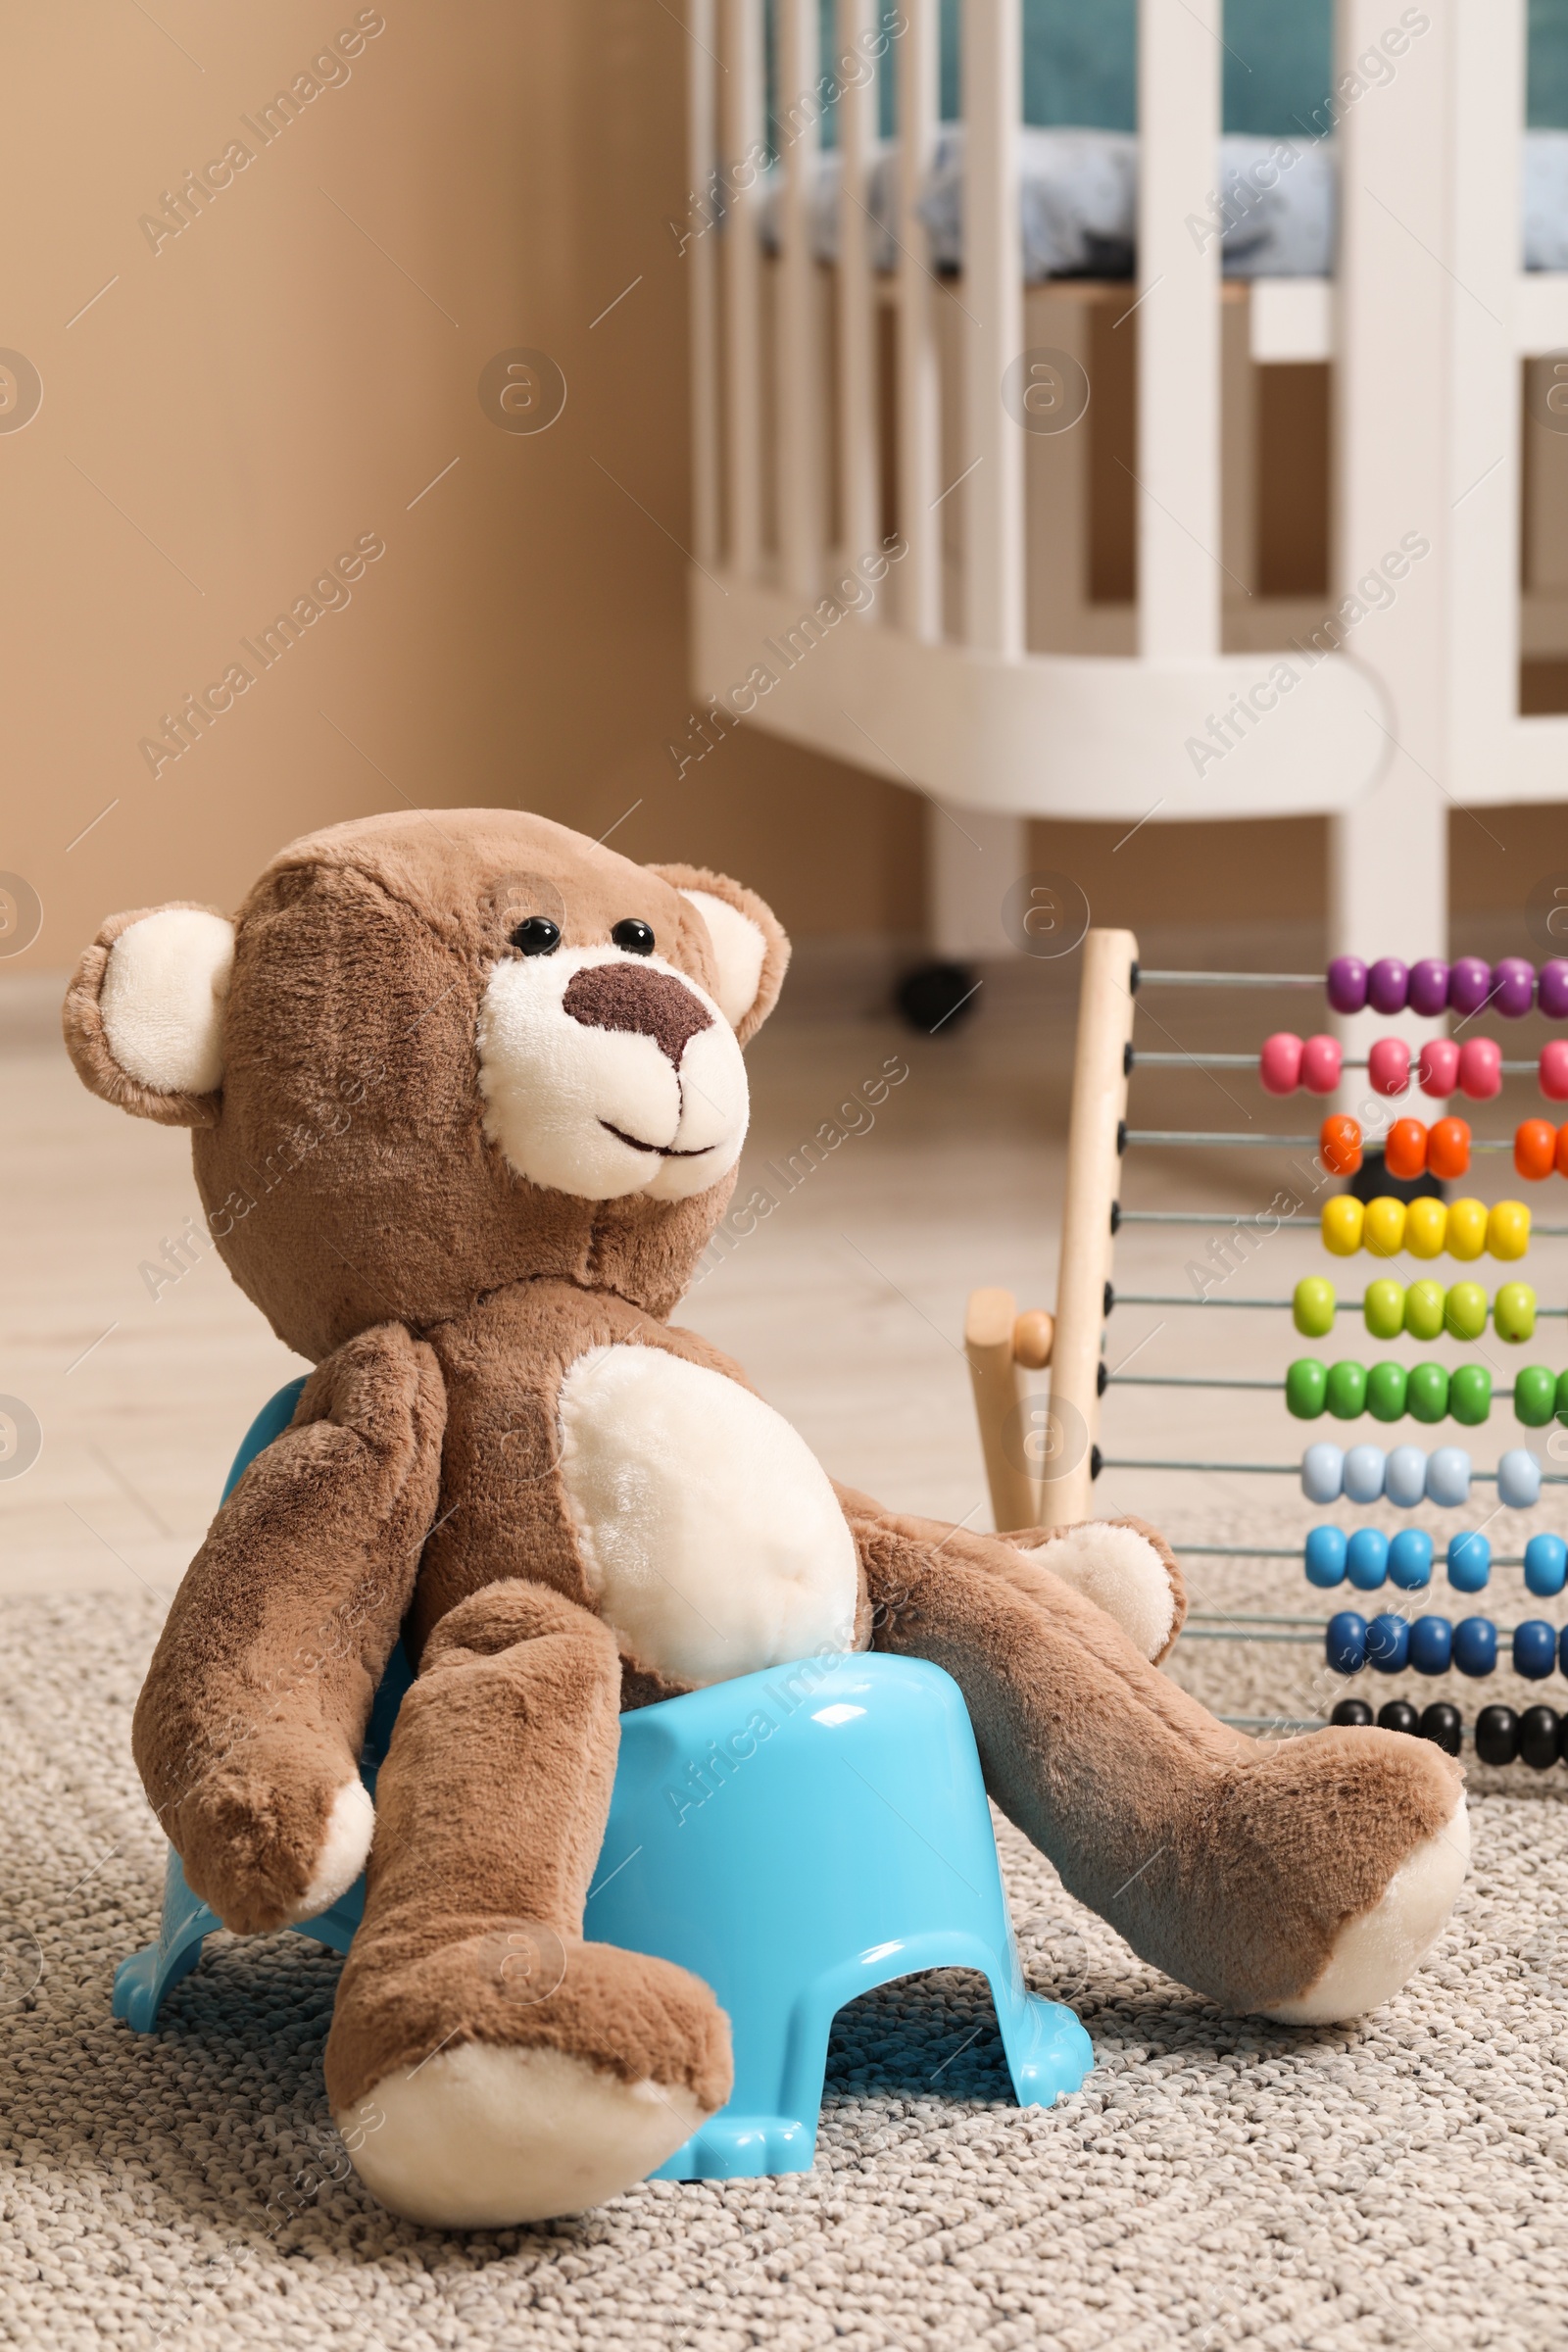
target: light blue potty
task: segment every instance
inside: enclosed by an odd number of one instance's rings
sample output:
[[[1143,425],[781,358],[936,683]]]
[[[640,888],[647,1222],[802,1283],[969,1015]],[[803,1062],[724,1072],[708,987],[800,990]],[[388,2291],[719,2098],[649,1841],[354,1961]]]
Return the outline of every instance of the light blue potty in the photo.
[[[720,2179],[802,2172],[811,2169],[831,2020],[845,2003],[889,1981],[938,1967],[973,1968],[988,1979],[1018,2102],[1045,2104],[1080,2086],[1094,2060],[1089,2037],[1070,2010],[1026,1990],[1005,1904],[978,1756],[961,1692],[941,1668],[875,1652],[784,1665],[625,1714],[610,1817],[584,1922],[587,1936],[677,1961],[709,1983],[732,2022],[735,2078],[731,2101],[665,2163],[656,2179]],[[153,2029],[165,1991],[194,1968],[217,1918],[190,1890],[171,1850],[160,1939],[119,1966],[113,2011],[140,2033]],[[400,1644],[378,1693],[363,1759],[371,1788],[410,1674]],[[346,1952],[363,1913],[364,1884],[299,1931]],[[288,1423],[300,1383],[277,1395],[249,1431],[228,1482]]]

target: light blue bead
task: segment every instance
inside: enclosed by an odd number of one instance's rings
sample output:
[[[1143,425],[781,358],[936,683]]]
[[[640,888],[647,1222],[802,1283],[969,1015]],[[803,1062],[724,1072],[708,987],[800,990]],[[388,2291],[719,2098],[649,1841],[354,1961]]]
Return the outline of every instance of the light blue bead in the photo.
[[[1370,1665],[1385,1673],[1402,1672],[1408,1665],[1410,1631],[1407,1621],[1394,1614],[1380,1613],[1371,1620],[1367,1634],[1367,1658]]]
[[[1425,1615],[1415,1620],[1410,1627],[1409,1663],[1414,1670],[1425,1675],[1439,1675],[1449,1671],[1452,1651],[1452,1629],[1449,1621],[1438,1615]]]
[[[1301,1484],[1304,1497],[1315,1504],[1326,1504],[1338,1500],[1342,1494],[1345,1457],[1341,1447],[1326,1442],[1319,1442],[1308,1446],[1303,1453],[1301,1465]]]
[[[1498,1500],[1503,1507],[1524,1509],[1533,1507],[1539,1502],[1542,1484],[1542,1464],[1527,1448],[1508,1449],[1500,1456],[1497,1467]]]
[[[1479,1592],[1488,1585],[1492,1557],[1490,1541],[1485,1535],[1470,1531],[1456,1534],[1449,1541],[1446,1555],[1447,1581],[1452,1589],[1465,1592]]]
[[[1390,1581],[1402,1590],[1418,1590],[1427,1586],[1431,1578],[1434,1553],[1433,1538],[1421,1529],[1403,1529],[1393,1538],[1389,1549],[1388,1570]],[[1394,1458],[1391,1454],[1387,1490],[1392,1496]]]
[[[1345,1579],[1348,1544],[1345,1532],[1337,1526],[1323,1525],[1310,1530],[1306,1539],[1304,1550],[1305,1576],[1310,1585],[1322,1589],[1337,1588]]]
[[[1453,1665],[1461,1673],[1471,1677],[1489,1676],[1495,1668],[1497,1640],[1495,1626],[1485,1618],[1473,1617],[1461,1621],[1454,1629],[1452,1649]]]
[[[1344,1491],[1348,1499],[1364,1505],[1383,1498],[1386,1471],[1386,1455],[1383,1448],[1370,1445],[1357,1445],[1347,1451],[1344,1463]]]
[[[1361,1528],[1350,1536],[1347,1549],[1347,1565],[1349,1583],[1358,1590],[1373,1591],[1382,1587],[1386,1581],[1389,1546],[1389,1540],[1379,1529]]]
[[[1553,1596],[1562,1591],[1568,1578],[1568,1545],[1560,1536],[1541,1532],[1527,1542],[1524,1557],[1525,1582],[1529,1592],[1536,1596]]]
[[[1467,1502],[1471,1472],[1470,1456],[1466,1450],[1458,1446],[1445,1446],[1435,1449],[1428,1459],[1426,1478],[1427,1498],[1437,1506],[1446,1508],[1460,1507]]]
[[[1413,1443],[1395,1446],[1388,1455],[1385,1478],[1385,1493],[1388,1500],[1402,1508],[1413,1508],[1424,1498],[1426,1488],[1427,1456],[1423,1448]]]

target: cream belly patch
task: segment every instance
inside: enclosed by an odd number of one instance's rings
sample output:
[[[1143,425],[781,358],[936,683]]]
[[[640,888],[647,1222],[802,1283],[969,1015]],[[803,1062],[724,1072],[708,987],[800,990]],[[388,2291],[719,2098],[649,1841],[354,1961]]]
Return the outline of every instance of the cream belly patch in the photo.
[[[700,1686],[853,1642],[858,1582],[855,1544],[826,1475],[792,1426],[736,1382],[660,1348],[623,1344],[591,1349],[569,1366],[561,1392],[562,1472],[594,1599],[632,1656],[665,1678]]]

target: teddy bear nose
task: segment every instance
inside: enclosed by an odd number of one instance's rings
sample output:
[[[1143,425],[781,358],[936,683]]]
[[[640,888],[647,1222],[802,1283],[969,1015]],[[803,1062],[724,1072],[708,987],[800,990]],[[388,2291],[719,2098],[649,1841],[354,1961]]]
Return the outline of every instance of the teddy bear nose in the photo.
[[[584,967],[571,977],[563,1000],[564,1012],[584,1025],[647,1035],[653,1039],[677,1070],[688,1040],[711,1025],[711,1016],[693,993],[672,976],[615,960]]]

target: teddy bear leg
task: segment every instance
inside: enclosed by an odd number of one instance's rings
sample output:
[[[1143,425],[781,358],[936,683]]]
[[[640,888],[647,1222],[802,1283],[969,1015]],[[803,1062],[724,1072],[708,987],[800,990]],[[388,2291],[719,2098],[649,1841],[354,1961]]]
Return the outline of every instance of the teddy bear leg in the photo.
[[[542,1586],[511,1581],[487,1588],[447,1614],[431,1635],[380,1773],[365,1918],[345,1965],[324,2062],[331,2109],[363,2179],[383,2204],[415,2221],[447,2228],[494,2228],[582,2211],[648,2176],[726,2100],[731,2078],[727,2020],[704,1983],[665,1961],[582,1939],[583,1905],[604,1834],[617,1751],[620,1668],[614,1639],[599,1619]]]
[[[939,1551],[886,1513],[857,1526],[874,1610],[877,1645],[941,1664],[963,1689],[992,1797],[1057,1867],[1067,1887],[1107,1919],[1142,1956],[1234,2011],[1319,2022],[1359,2015],[1396,1992],[1442,1929],[1465,1873],[1469,1837],[1459,1768],[1431,1743],[1377,1730],[1334,1729],[1285,1741],[1253,1740],[1228,1730],[1147,1661],[1103,1611],[1031,1561],[1032,1591],[1015,1581],[1010,1545],[951,1530]]]

